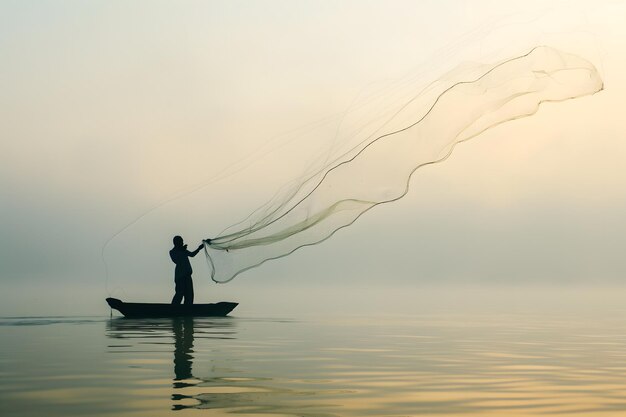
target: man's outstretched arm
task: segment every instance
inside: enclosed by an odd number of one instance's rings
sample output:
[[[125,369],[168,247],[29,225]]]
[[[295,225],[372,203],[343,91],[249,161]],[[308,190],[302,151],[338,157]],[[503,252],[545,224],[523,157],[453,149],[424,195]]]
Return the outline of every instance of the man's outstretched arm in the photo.
[[[187,253],[189,257],[195,257],[204,246],[204,244],[200,244],[198,248],[194,251],[193,252],[187,251]]]

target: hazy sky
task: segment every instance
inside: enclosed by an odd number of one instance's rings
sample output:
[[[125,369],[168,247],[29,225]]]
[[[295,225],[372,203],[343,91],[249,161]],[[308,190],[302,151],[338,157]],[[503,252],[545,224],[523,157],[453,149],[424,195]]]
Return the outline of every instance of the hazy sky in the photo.
[[[182,234],[192,247],[250,213],[306,162],[308,148],[285,145],[284,133],[348,109],[358,94],[408,76],[416,84],[428,82],[465,62],[496,62],[544,43],[582,56],[594,63],[605,81],[605,91],[593,96],[543,107],[535,116],[506,124],[458,148],[450,160],[416,174],[410,194],[402,201],[373,211],[326,243],[246,273],[228,285],[211,284],[202,257],[194,259],[197,300],[244,297],[260,286],[277,289],[314,283],[325,286],[371,283],[390,285],[472,284],[499,285],[524,283],[618,285],[626,274],[624,257],[626,192],[624,98],[626,94],[626,4],[620,1],[543,2],[491,1],[16,1],[0,0],[0,284],[0,315],[28,314],[31,304],[43,305],[50,294],[69,307],[77,294],[97,304],[110,292],[128,299],[168,299],[173,291],[173,267],[167,256],[173,234]],[[160,202],[203,183],[207,186],[153,211],[110,242],[105,255],[111,272],[107,283],[100,255],[104,243],[125,225]],[[243,167],[223,181],[210,182],[229,166]]]

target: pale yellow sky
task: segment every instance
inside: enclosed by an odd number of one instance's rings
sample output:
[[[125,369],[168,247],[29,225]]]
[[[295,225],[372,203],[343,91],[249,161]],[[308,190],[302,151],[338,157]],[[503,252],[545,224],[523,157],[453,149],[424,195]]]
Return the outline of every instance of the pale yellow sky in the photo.
[[[0,5],[0,114],[2,229],[0,280],[5,284],[83,282],[87,274],[101,297],[102,277],[99,255],[102,244],[122,226],[163,199],[210,180],[225,167],[266,146],[247,169],[155,211],[112,242],[109,255],[114,281],[125,282],[132,275],[141,283],[152,282],[166,295],[170,289],[170,266],[164,254],[172,234],[181,233],[192,242],[207,237],[250,212],[307,162],[307,153],[294,146],[277,147],[287,139],[274,136],[346,110],[361,92],[382,91],[396,80],[407,80],[407,87],[429,82],[465,62],[494,63],[543,43],[584,57],[597,65],[607,88],[600,94],[564,103],[546,105],[533,117],[506,124],[458,148],[450,161],[417,174],[406,200],[367,215],[358,225],[324,245],[258,270],[245,282],[270,281],[278,274],[303,275],[302,282],[321,275],[358,281],[357,274],[385,272],[401,281],[507,281],[512,255],[501,252],[503,238],[526,263],[515,275],[539,281],[615,281],[626,269],[616,248],[623,247],[626,172],[623,168],[626,132],[621,105],[626,94],[626,4],[618,1],[579,2],[449,1],[416,2],[410,1],[293,2],[287,1],[144,2],[2,1]],[[387,245],[365,242],[373,229]],[[205,266],[197,259],[196,281],[204,281]],[[415,244],[424,257],[403,255]],[[448,261],[451,251],[459,260],[455,266]],[[480,233],[480,240],[468,240],[471,233]]]

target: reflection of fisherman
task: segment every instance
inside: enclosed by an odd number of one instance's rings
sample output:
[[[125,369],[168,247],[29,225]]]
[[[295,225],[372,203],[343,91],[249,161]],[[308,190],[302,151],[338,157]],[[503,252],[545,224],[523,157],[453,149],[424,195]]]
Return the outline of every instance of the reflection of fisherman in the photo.
[[[193,290],[192,273],[193,272],[189,261],[189,257],[194,257],[203,247],[202,243],[195,251],[191,252],[187,250],[187,245],[183,243],[183,238],[180,236],[175,236],[173,239],[174,248],[170,250],[169,254],[172,260],[176,265],[175,270],[175,294],[172,300],[172,304],[180,304],[183,298],[185,299],[184,304],[189,305],[193,304],[194,294]]]
[[[174,363],[174,372],[175,376],[174,381],[178,381],[188,379],[193,377],[192,372],[192,365],[193,355],[192,357],[194,338],[194,323],[193,318],[189,317],[177,318],[173,319],[173,329],[175,340]],[[184,387],[182,386],[178,386],[175,382],[175,388]]]

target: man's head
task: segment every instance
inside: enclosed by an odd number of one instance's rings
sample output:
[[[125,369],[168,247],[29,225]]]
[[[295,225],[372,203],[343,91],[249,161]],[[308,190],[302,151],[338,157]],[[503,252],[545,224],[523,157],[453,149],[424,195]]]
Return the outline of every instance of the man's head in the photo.
[[[183,245],[183,238],[180,236],[175,236],[173,239],[173,243],[175,247],[182,247]]]

